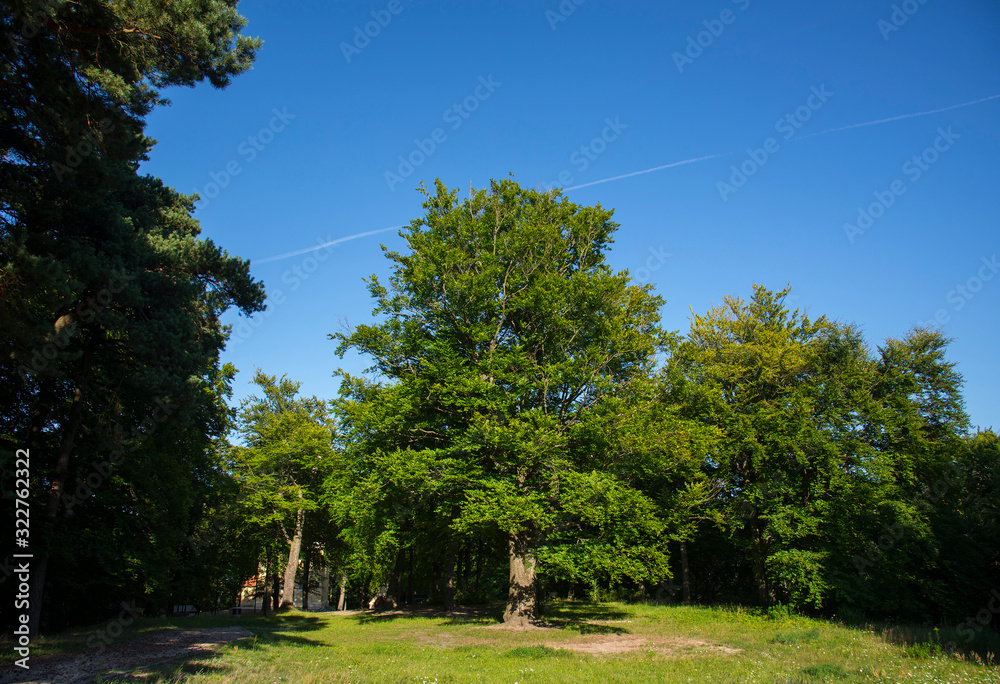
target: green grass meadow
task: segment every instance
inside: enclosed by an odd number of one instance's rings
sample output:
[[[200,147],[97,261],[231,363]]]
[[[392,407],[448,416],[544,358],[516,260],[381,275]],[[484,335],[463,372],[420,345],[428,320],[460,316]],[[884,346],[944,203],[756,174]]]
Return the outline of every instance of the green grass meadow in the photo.
[[[850,682],[1000,682],[997,635],[983,635],[968,651],[947,653],[938,643],[947,643],[948,635],[924,629],[896,627],[851,627],[825,621],[739,609],[603,603],[561,602],[547,607],[547,628],[521,631],[496,628],[497,616],[487,612],[445,615],[428,611],[347,614],[286,612],[265,619],[261,616],[138,620],[120,639],[138,639],[159,629],[186,629],[238,624],[253,632],[254,637],[220,647],[214,655],[168,662],[124,676],[98,677],[97,682],[182,682],[190,684],[280,682],[315,684],[322,682],[620,682],[775,683]],[[86,630],[39,641],[35,655],[84,648]]]

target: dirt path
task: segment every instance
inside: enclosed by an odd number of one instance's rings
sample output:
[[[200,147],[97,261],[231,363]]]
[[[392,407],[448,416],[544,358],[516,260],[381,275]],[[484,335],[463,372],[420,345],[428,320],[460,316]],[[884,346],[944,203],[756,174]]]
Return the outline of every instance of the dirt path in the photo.
[[[71,684],[87,682],[99,674],[126,674],[138,668],[182,656],[188,657],[208,652],[223,644],[254,635],[243,627],[232,626],[197,630],[171,631],[160,631],[153,634],[106,647],[103,651],[92,649],[76,653],[60,654],[30,660],[31,668],[27,671],[12,665],[0,672],[0,684]]]

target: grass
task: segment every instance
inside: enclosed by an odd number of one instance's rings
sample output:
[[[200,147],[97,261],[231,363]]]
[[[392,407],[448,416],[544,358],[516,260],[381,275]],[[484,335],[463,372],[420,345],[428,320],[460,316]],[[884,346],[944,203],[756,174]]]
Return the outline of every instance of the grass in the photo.
[[[442,682],[679,682],[795,684],[875,682],[952,683],[1000,681],[1000,667],[980,662],[992,654],[952,654],[930,647],[935,641],[919,641],[919,630],[857,628],[800,617],[771,617],[747,609],[561,602],[550,605],[550,628],[524,631],[495,629],[496,616],[488,612],[446,616],[425,611],[386,614],[286,613],[266,619],[259,616],[137,620],[119,639],[135,639],[158,629],[183,629],[238,624],[254,633],[256,637],[222,647],[212,656],[153,667],[141,676],[97,678],[100,683],[145,682],[198,684],[276,682]],[[97,626],[39,642],[35,654],[82,648]]]

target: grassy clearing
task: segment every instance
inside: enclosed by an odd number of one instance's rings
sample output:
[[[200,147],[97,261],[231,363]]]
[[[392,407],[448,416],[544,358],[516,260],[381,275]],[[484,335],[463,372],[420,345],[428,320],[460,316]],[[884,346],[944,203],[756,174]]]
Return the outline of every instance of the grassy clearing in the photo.
[[[137,638],[159,628],[181,629],[239,624],[255,634],[254,638],[223,647],[213,657],[161,665],[140,676],[99,678],[100,682],[184,682],[189,684],[271,682],[312,684],[322,682],[680,682],[806,684],[817,682],[1000,682],[998,665],[978,663],[976,654],[947,655],[931,642],[920,642],[915,630],[856,628],[799,617],[771,618],[741,609],[607,604],[559,603],[550,608],[550,628],[525,631],[496,629],[496,617],[488,614],[438,615],[415,613],[341,615],[292,612],[269,618],[247,617],[237,620],[226,617],[138,621],[122,639]],[[62,637],[62,647],[83,644],[91,630]],[[58,651],[54,639],[41,646]]]

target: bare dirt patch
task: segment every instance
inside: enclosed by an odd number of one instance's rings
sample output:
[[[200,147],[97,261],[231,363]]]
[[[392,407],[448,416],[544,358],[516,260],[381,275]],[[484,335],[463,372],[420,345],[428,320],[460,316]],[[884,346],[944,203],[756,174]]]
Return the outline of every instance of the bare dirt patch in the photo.
[[[683,637],[648,637],[626,634],[585,637],[578,641],[569,641],[547,642],[542,644],[550,648],[568,650],[596,655],[603,655],[627,653],[646,647],[668,657],[701,652],[709,652],[721,655],[730,655],[742,652],[737,649],[696,639]]]
[[[77,653],[60,654],[30,659],[30,670],[13,669],[0,674],[0,684],[72,684],[91,680],[98,674],[127,674],[138,668],[181,657],[187,658],[212,652],[220,645],[253,636],[252,632],[238,626],[231,626],[198,630],[162,631],[108,646],[104,650],[92,649]]]
[[[624,653],[636,650],[648,643],[647,639],[634,635],[611,635],[593,639],[588,639],[570,642],[550,642],[543,644],[549,648],[569,650],[596,655],[602,655]]]

